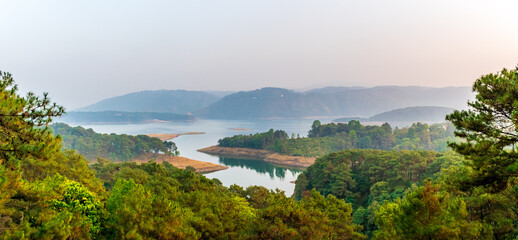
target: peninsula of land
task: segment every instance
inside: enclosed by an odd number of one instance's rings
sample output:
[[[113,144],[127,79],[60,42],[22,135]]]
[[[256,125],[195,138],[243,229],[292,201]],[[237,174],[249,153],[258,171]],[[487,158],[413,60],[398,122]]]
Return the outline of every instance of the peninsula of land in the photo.
[[[282,155],[267,150],[244,148],[235,148],[215,146],[211,146],[206,148],[200,149],[197,151],[201,152],[214,155],[218,155],[240,157],[244,157],[258,159],[277,165],[291,167],[304,168],[308,167],[314,163],[316,159],[315,157],[291,156],[286,155]]]
[[[161,133],[151,134],[146,134],[147,136],[152,137],[158,138],[163,141],[167,141],[178,137],[182,135],[190,135],[205,134],[205,132],[184,132],[186,133],[172,134],[165,134]]]
[[[154,154],[150,153],[148,154],[142,155],[129,161],[139,164],[146,163],[150,161],[154,161],[158,163],[167,162],[178,168],[183,169],[187,168],[189,166],[193,167],[197,172],[202,173],[208,173],[228,169],[228,167],[212,163],[200,161],[178,156],[172,156],[161,154]]]

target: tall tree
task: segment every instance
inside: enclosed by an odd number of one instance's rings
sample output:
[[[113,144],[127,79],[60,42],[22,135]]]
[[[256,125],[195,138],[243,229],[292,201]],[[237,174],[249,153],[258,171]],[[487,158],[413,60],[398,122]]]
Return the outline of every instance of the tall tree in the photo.
[[[45,128],[35,128],[38,126],[46,125],[51,122],[51,117],[60,115],[64,112],[63,108],[50,103],[46,93],[43,98],[39,98],[30,92],[25,99],[17,95],[17,85],[15,85],[11,74],[0,71],[0,180],[0,218],[5,218],[1,213],[6,211],[2,206],[16,191],[20,185],[20,180],[22,176],[21,167],[29,168],[33,165],[34,159],[44,157],[47,151],[56,147],[52,143],[52,137]],[[25,160],[22,164],[22,159]]]
[[[464,142],[456,142],[449,144],[453,149],[466,157],[470,166],[476,171],[471,181],[465,185],[469,187],[480,186],[488,187],[491,192],[498,192],[506,189],[509,178],[518,176],[518,154],[515,146],[518,141],[518,68],[511,70],[504,69],[498,73],[485,75],[476,80],[473,86],[473,90],[476,94],[476,101],[468,102],[469,110],[455,111],[447,116],[447,120],[451,121],[456,128],[455,135],[464,138]]]
[[[468,103],[470,109],[466,111],[456,111],[446,117],[457,127],[455,134],[465,139],[464,141],[449,144],[453,149],[465,156],[467,166],[471,168],[469,177],[462,179],[458,185],[467,195],[466,201],[471,212],[471,220],[480,220],[492,234],[494,239],[504,239],[515,238],[518,234],[518,154],[515,146],[518,140],[518,67],[512,70],[504,69],[498,73],[485,75],[476,80],[473,86],[473,90],[476,94],[476,100]]]
[[[430,180],[424,181],[424,186],[414,189],[401,200],[398,199],[394,202],[388,202],[376,210],[376,222],[381,229],[374,232],[374,239],[487,239],[482,226],[479,221],[468,221],[468,213],[466,209],[466,205],[462,199],[452,197],[446,192],[440,192],[438,186],[433,185]]]
[[[73,205],[76,200],[68,201],[74,198],[80,198],[83,204],[85,200],[96,202],[94,195],[103,191],[100,181],[94,177],[94,173],[89,170],[85,158],[70,151],[61,151],[61,138],[55,138],[47,127],[54,117],[64,113],[63,107],[53,104],[45,93],[42,98],[30,93],[25,97],[17,95],[17,88],[10,73],[0,72],[0,234],[10,238],[48,239],[55,238],[73,238],[77,231],[84,233],[97,232],[96,221],[90,219],[95,218],[93,213],[81,210],[86,206]],[[50,203],[59,203],[60,208],[54,206]],[[83,224],[88,217],[90,224]],[[52,178],[58,182],[54,187]]]

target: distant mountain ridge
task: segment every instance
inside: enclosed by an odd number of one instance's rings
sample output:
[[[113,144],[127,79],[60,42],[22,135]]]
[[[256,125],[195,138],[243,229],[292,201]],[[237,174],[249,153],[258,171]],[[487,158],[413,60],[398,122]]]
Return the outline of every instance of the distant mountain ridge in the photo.
[[[366,117],[395,109],[418,106],[433,106],[460,109],[465,108],[467,100],[474,98],[470,87],[449,87],[439,88],[421,87],[381,86],[372,88],[358,87],[329,87],[314,89],[304,92],[296,92],[288,89],[268,87],[250,91],[233,92],[219,91],[209,92],[178,90],[145,91],[132,93],[103,100],[97,103],[75,110],[84,112],[109,111],[138,112],[157,112],[183,114],[191,114],[197,117],[212,119],[239,119],[325,117],[351,116]]]
[[[385,112],[366,118],[351,117],[349,118],[339,118],[332,121],[339,122],[347,122],[351,120],[365,121],[380,122],[431,122],[436,123],[445,121],[445,116],[453,112],[455,110],[452,108],[445,107],[427,106],[418,106],[414,107],[410,107],[397,109]]]
[[[165,90],[151,91],[146,91],[136,92],[106,99],[85,107],[77,109],[74,111],[85,112],[112,111],[135,112],[156,112],[169,113],[186,114],[206,107],[220,99],[221,98],[208,93],[200,91],[174,90]]]
[[[321,109],[327,107],[318,98],[314,98],[310,95],[303,93],[298,93],[287,89],[266,87],[258,90],[238,92],[224,97],[222,99],[206,108],[196,112],[194,114],[201,117],[222,119],[245,118],[267,118],[276,117],[280,118],[297,117],[302,117],[319,113]]]
[[[351,87],[333,86],[328,86],[330,87],[318,88],[312,89],[304,92],[307,93],[332,93],[343,92],[347,91],[365,89],[366,87],[355,86]]]
[[[383,86],[385,87],[360,88],[356,89],[346,88],[342,91],[334,91],[327,89],[300,93],[280,88],[266,88],[250,91],[244,91],[228,95],[217,102],[193,114],[203,118],[228,119],[278,118],[295,118],[319,116],[370,116],[393,109],[417,106],[434,106],[461,109],[465,108],[466,102],[474,97],[470,87],[448,87],[442,88]]]

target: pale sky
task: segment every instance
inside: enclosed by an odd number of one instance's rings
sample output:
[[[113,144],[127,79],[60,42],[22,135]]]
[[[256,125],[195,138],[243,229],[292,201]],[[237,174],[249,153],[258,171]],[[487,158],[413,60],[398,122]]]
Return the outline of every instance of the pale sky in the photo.
[[[0,70],[11,72],[22,91],[48,92],[53,100],[70,109],[84,106],[106,98],[143,90],[176,89],[199,90],[249,90],[268,86],[295,89],[333,85],[349,86],[412,85],[441,87],[446,86],[468,86],[482,74],[498,71],[504,67],[512,68],[518,64],[518,1],[446,0],[421,1],[415,0],[323,0],[235,0],[135,1],[93,0],[86,1],[0,0]]]

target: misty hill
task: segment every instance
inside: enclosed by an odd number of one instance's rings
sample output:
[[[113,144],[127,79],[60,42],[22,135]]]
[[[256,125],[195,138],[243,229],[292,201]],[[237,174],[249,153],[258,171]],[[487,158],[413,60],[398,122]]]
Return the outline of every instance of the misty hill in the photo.
[[[455,110],[452,108],[445,107],[425,106],[420,106],[416,107],[411,107],[393,110],[391,111],[378,114],[371,117],[370,120],[375,121],[400,121],[423,122],[444,122],[446,116]]]
[[[356,86],[350,87],[331,86],[328,87],[311,89],[305,92],[306,93],[323,93],[327,94],[328,93],[332,93],[343,92],[353,90],[365,89],[367,87],[364,87]]]
[[[219,91],[207,90],[202,91],[204,92],[217,97],[219,99],[220,99],[224,97],[233,93],[235,93],[235,91]]]
[[[424,106],[418,106],[416,107],[412,107],[397,109],[390,111],[378,114],[368,118],[340,118],[333,121],[338,122],[347,122],[351,120],[367,121],[382,122],[445,122],[445,116],[453,112],[454,109],[446,107]]]
[[[444,88],[412,87],[384,86],[385,87],[363,88],[355,89],[347,88],[342,91],[333,92],[329,89],[299,93],[290,90],[278,88],[264,88],[257,90],[234,93],[224,97],[217,102],[195,113],[198,116],[207,118],[228,119],[267,118],[294,118],[318,116],[370,116],[393,109],[417,106],[435,106],[459,109],[465,108],[467,100],[472,98],[471,87],[448,87]]]
[[[105,111],[99,112],[69,112],[65,115],[57,119],[58,122],[79,123],[136,123],[159,122],[169,122],[188,121],[192,121],[196,120],[194,116],[171,113],[136,112]]]
[[[197,116],[209,118],[226,119],[231,119],[235,118],[239,119],[254,118],[269,118],[276,117],[280,118],[299,117],[309,116],[320,113],[326,106],[321,100],[310,94],[298,93],[290,90],[279,88],[263,88],[258,90],[238,92],[224,97],[217,102],[202,110],[195,113]]]
[[[186,114],[206,107],[220,99],[220,98],[209,93],[198,91],[174,90],[160,90],[158,91],[141,91],[107,99],[101,101],[83,108],[77,109],[76,111],[86,112],[107,111],[140,112],[156,112],[171,113]],[[218,93],[223,95],[223,92]]]

